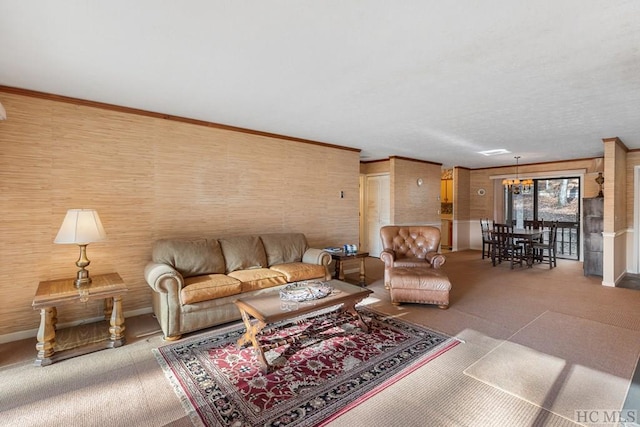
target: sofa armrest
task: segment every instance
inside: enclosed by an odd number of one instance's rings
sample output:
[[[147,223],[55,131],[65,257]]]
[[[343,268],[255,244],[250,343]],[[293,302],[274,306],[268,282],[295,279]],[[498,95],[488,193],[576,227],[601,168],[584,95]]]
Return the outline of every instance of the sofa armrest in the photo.
[[[302,260],[303,263],[328,266],[332,259],[329,253],[321,249],[310,248],[305,251],[303,255]]]
[[[385,268],[392,268],[395,260],[395,252],[389,249],[384,249],[380,254],[379,258],[384,262],[385,266]]]
[[[166,264],[149,262],[145,267],[144,275],[147,282],[154,291],[162,293],[170,293],[170,289],[174,289],[177,294],[184,286],[184,281],[182,275],[177,270]]]
[[[327,252],[321,249],[310,248],[305,251],[302,258],[302,262],[310,264],[320,265],[324,266],[324,280],[331,280],[331,274],[329,271],[328,266],[332,260],[331,255]]]
[[[440,268],[446,261],[446,257],[442,254],[435,252],[428,252],[425,257],[426,260],[430,262],[433,268]]]

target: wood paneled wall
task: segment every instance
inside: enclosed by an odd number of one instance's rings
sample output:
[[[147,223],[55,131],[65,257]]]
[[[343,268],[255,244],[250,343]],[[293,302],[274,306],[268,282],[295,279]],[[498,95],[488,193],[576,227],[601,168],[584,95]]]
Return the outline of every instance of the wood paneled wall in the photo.
[[[470,176],[470,170],[466,168],[456,167],[454,169],[454,177],[453,181],[454,185],[454,219],[457,221],[466,221],[470,219],[470,187],[471,183]]]
[[[612,233],[625,229],[627,226],[627,156],[628,149],[620,139],[614,138],[603,139],[605,150],[605,180],[604,184],[605,190],[604,213],[604,233]]]
[[[428,224],[433,223],[440,224],[440,216],[439,212],[440,204],[439,198],[440,190],[441,165],[439,164],[397,157],[391,157],[390,163],[391,209],[391,218],[392,224],[402,225],[407,224]],[[422,186],[418,186],[417,181],[421,177],[423,181]]]
[[[57,245],[52,242],[68,208],[94,208],[99,212],[109,240],[87,246],[91,274],[118,271],[128,286],[129,292],[124,299],[124,312],[147,309],[151,304],[151,292],[143,277],[144,266],[149,259],[153,240],[166,237],[218,237],[228,235],[290,231],[305,233],[311,246],[321,247],[359,240],[359,151],[332,146],[291,141],[287,139],[188,123],[0,91],[0,98],[10,117],[0,124],[0,256],[3,266],[0,276],[0,336],[38,328],[39,314],[30,307],[39,280],[74,277],[79,250],[76,245]],[[99,317],[102,309],[100,302],[90,302],[58,310],[59,323],[65,323],[83,317]],[[341,189],[346,197],[338,197]]]
[[[629,257],[626,232],[627,222],[627,167],[628,163],[627,156],[628,149],[618,137],[603,139],[605,155],[604,184],[604,220],[603,243],[603,285],[614,286],[627,270],[627,261]]]

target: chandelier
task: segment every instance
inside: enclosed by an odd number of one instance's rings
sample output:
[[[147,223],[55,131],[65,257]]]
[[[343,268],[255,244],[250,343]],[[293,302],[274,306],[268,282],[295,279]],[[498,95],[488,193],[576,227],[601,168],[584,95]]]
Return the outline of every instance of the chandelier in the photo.
[[[515,156],[516,162],[516,175],[514,179],[503,179],[502,183],[509,191],[516,195],[522,193],[528,194],[532,188],[534,183],[532,179],[526,179],[520,180],[518,176],[518,170],[519,158],[522,156]]]

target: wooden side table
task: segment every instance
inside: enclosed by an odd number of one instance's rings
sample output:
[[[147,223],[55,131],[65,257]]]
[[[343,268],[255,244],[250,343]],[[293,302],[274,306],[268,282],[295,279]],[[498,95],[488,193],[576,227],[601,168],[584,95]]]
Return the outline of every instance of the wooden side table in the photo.
[[[340,280],[344,281],[344,268],[343,263],[348,260],[355,259],[360,259],[359,284],[361,286],[366,286],[365,273],[365,258],[369,256],[369,252],[361,252],[359,251],[356,253],[347,254],[343,251],[331,253],[332,259],[336,261],[336,265],[335,274],[334,278]]]
[[[75,278],[45,281],[40,282],[32,304],[33,309],[39,309],[41,314],[41,320],[37,336],[38,342],[36,346],[38,353],[34,365],[39,366],[46,366],[58,361],[84,354],[108,348],[116,348],[125,344],[125,327],[122,309],[122,294],[126,293],[127,289],[121,277],[116,273],[92,276],[92,283],[81,290],[76,287],[74,283]],[[73,304],[91,299],[104,299],[104,309],[105,321],[86,324],[60,330],[56,328],[58,306]],[[60,335],[57,340],[56,334]]]

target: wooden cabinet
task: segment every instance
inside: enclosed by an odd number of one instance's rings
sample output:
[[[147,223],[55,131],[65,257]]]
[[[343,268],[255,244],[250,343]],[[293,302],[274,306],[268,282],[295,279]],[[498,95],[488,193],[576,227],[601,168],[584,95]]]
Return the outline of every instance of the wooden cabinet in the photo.
[[[441,248],[446,249],[452,249],[452,221],[447,219],[441,219]]]
[[[441,180],[441,194],[440,199],[441,203],[453,203],[453,180],[449,179],[443,179],[445,180]]]
[[[594,198],[587,198],[583,199],[583,234],[584,259],[583,270],[585,276],[592,275],[599,276],[603,276],[603,238],[602,234],[603,230],[603,225],[604,197],[596,197]]]

